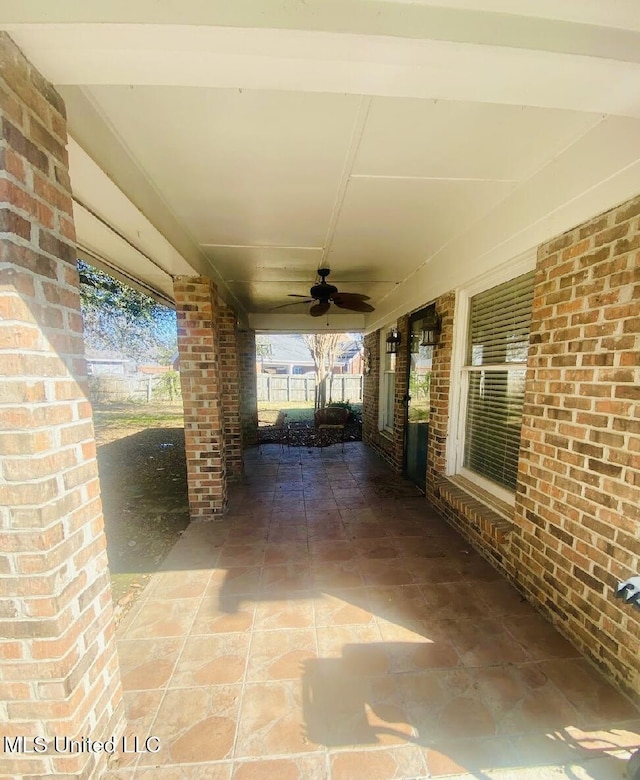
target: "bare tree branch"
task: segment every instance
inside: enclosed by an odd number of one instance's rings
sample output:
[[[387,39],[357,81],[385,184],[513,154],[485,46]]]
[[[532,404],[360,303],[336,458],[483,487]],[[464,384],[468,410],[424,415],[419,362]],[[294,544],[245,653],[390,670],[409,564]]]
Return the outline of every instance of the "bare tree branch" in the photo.
[[[336,333],[318,333],[314,334],[303,334],[302,338],[310,353],[314,363],[316,383],[315,409],[323,409],[327,402],[327,389],[329,389],[329,401],[331,387],[327,388],[328,381],[333,376],[333,369],[341,351],[340,346],[344,339],[344,334]]]

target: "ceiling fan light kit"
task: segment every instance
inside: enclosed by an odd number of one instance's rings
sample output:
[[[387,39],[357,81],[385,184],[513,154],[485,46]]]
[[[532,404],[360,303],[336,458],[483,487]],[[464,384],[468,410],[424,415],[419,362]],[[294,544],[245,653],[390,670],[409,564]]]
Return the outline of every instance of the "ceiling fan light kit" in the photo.
[[[338,288],[326,282],[326,278],[330,273],[330,269],[325,267],[318,269],[317,273],[321,280],[321,281],[313,286],[310,290],[311,297],[318,300],[326,299],[328,300],[333,295],[338,293]]]

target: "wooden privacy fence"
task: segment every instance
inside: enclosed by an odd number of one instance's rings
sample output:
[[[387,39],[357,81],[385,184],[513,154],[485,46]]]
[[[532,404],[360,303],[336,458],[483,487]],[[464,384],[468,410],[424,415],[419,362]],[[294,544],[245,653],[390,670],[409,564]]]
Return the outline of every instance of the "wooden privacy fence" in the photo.
[[[315,395],[315,378],[311,376],[283,375],[257,374],[257,401],[262,402],[304,402],[313,403]],[[331,401],[349,401],[353,403],[362,403],[363,376],[351,374],[334,375],[331,387]]]
[[[114,403],[163,401],[172,402],[180,397],[180,387],[178,381],[173,388],[167,380],[167,374],[155,375],[144,374],[118,375],[101,374],[88,377],[90,399],[96,403],[103,404]]]

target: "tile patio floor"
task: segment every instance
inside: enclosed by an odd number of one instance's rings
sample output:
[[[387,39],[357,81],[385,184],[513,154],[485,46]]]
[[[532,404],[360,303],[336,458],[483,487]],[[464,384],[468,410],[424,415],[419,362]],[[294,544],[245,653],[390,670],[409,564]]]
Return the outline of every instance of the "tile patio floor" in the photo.
[[[268,445],[247,454],[247,478],[232,491],[230,514],[221,522],[191,524],[117,632],[130,735],[159,737],[163,746],[158,754],[125,755],[108,778],[291,780],[298,778],[383,780],[448,776],[482,778],[584,778],[611,780],[623,777],[627,750],[640,746],[640,712],[600,678],[575,650],[430,509],[424,498],[359,442],[312,451]]]

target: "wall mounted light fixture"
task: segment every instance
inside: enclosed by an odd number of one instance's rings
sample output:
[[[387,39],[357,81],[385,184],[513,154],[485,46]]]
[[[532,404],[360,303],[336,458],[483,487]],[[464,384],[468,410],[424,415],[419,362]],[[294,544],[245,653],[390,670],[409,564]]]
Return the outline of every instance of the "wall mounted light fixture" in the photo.
[[[367,375],[371,373],[371,354],[370,350],[365,346],[362,353],[363,363],[363,373]]]
[[[425,316],[422,321],[422,339],[419,346],[435,346],[438,342],[438,338],[441,331],[441,320],[440,316],[433,307]]]
[[[398,354],[399,348],[401,341],[401,335],[396,328],[392,328],[389,333],[386,339],[386,354]]]

